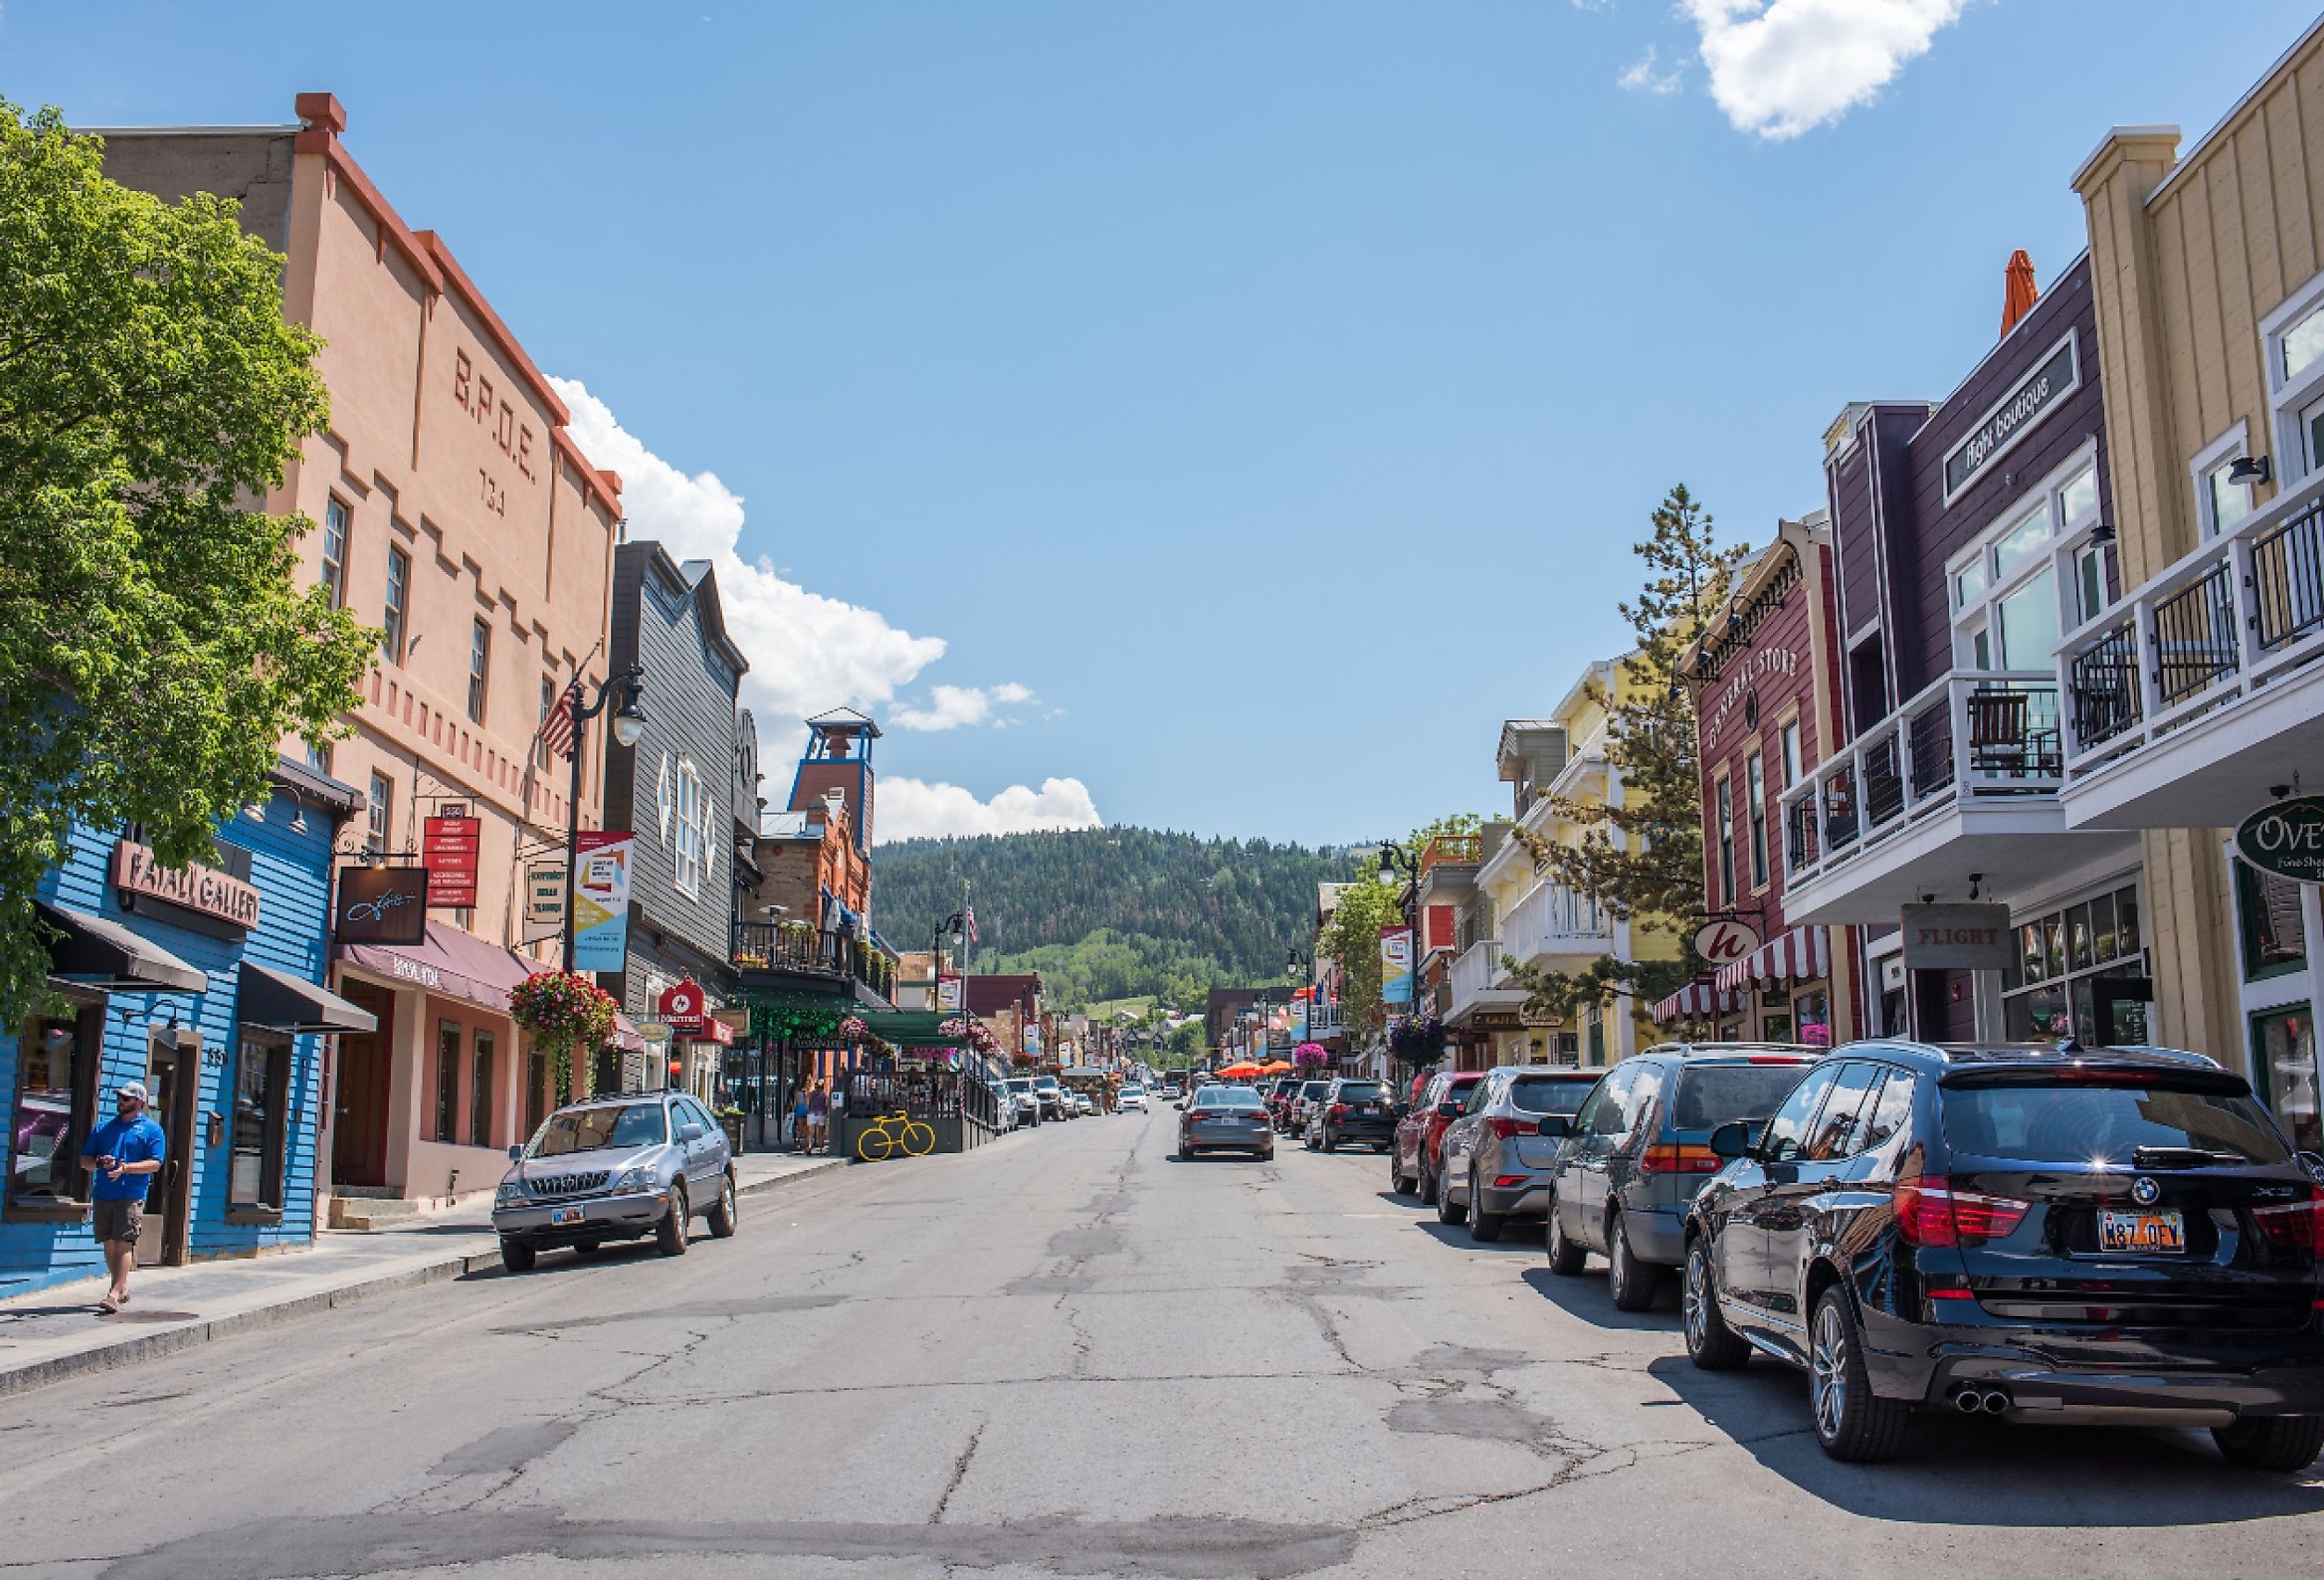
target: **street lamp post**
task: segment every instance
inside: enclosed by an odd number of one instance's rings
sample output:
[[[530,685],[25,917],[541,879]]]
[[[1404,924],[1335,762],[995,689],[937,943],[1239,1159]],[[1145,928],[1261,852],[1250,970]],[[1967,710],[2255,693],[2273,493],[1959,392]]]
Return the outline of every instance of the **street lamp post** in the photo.
[[[616,691],[621,701],[610,725],[615,741],[625,747],[634,746],[641,735],[647,716],[637,704],[642,687],[643,666],[634,664],[613,674],[597,687],[595,701],[585,707],[579,699],[581,683],[576,677],[572,694],[573,735],[568,808],[567,877],[563,936],[563,966],[567,974],[574,970],[575,930],[575,892],[577,864],[578,812],[586,721],[601,715]]]
[[[1399,896],[1399,910],[1406,924],[1410,984],[1410,1003],[1414,1012],[1418,1011],[1420,988],[1419,966],[1421,953],[1417,925],[1417,882],[1422,871],[1418,854],[1405,849],[1391,840],[1381,844],[1380,871],[1393,873],[1400,865],[1407,879]]]
[[[941,982],[945,939],[947,935],[957,944],[964,935],[964,915],[956,911],[935,929],[932,936],[930,994],[928,1008],[941,1013]],[[964,982],[964,1002],[960,1008],[963,1014],[966,1013]]]

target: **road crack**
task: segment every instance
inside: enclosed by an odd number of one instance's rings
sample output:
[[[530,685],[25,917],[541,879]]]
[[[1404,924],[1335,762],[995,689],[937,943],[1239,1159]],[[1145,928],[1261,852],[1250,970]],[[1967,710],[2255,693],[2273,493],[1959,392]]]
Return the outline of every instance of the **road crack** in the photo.
[[[929,1526],[940,1523],[954,1493],[964,1480],[988,1423],[981,1421],[972,1432],[965,1446],[957,1457],[937,1503],[927,1520]]]

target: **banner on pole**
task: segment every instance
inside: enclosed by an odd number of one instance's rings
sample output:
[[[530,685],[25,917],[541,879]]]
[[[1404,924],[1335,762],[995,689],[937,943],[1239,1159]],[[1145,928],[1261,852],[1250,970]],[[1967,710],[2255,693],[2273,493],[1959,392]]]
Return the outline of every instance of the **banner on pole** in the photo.
[[[1410,928],[1392,926],[1380,929],[1381,973],[1382,976],[1381,1000],[1384,1004],[1409,1004],[1414,997],[1412,933]]]
[[[596,831],[579,834],[571,900],[574,912],[573,970],[619,971],[625,966],[627,910],[634,835],[629,831]]]

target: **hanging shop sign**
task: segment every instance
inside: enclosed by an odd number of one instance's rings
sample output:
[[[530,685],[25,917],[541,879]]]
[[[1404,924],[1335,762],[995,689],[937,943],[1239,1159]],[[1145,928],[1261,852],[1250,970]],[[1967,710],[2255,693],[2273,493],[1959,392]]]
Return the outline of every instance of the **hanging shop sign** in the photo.
[[[1976,427],[1944,455],[1944,501],[1947,505],[2024,437],[2080,385],[2076,337],[2070,332],[1990,409]]]
[[[2262,871],[2293,882],[2324,882],[2324,796],[2300,796],[2273,803],[2248,816],[2236,829],[2236,842],[2238,854],[2246,863]]]
[[[1385,927],[1379,930],[1382,984],[1380,995],[1383,1004],[1408,1004],[1413,1001],[1414,988],[1412,929],[1405,927]]]
[[[1720,919],[1710,921],[1697,930],[1692,941],[1694,952],[1715,968],[1732,964],[1746,957],[1760,947],[1762,940],[1755,929],[1739,919]]]
[[[431,907],[465,908],[475,905],[481,840],[481,819],[464,816],[438,816],[423,820],[422,864],[429,873],[428,903]]]
[[[638,1024],[637,1030],[641,1040],[650,1044],[661,1044],[670,1040],[674,1033],[674,1028],[669,1024],[659,1021],[648,1021]]]
[[[733,1046],[735,1038],[734,1029],[717,1018],[706,1017],[693,1034],[696,1040],[724,1046]]]
[[[350,866],[340,869],[332,933],[336,942],[411,946],[425,939],[429,875],[423,868]]]
[[[2005,970],[2012,959],[2014,942],[2008,907],[1997,904],[1908,904],[1900,908],[1904,966],[1910,970]]]
[[[115,844],[112,866],[112,882],[124,894],[157,901],[246,929],[258,925],[261,896],[254,885],[199,863],[175,868],[161,866],[150,846],[124,839]]]
[[[632,832],[586,830],[578,835],[571,896],[574,916],[573,968],[579,970],[616,971],[625,967],[629,892],[634,838]]]
[[[526,868],[525,891],[526,898],[522,933],[525,943],[560,935],[565,919],[566,871],[562,858],[531,862]]]
[[[676,1030],[692,1035],[701,1030],[707,1012],[704,991],[698,983],[687,978],[664,990],[659,995],[657,1005],[659,1018]]]

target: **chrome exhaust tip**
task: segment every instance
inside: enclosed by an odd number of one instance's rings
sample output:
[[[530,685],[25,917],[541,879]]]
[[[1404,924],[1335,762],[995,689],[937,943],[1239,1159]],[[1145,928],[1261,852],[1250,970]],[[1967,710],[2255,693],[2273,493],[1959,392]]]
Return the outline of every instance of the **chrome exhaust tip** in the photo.
[[[1955,1407],[1961,1414],[1978,1414],[1984,1408],[1980,1394],[1974,1389],[1964,1388],[1955,1394],[1953,1400]]]
[[[2006,1392],[1993,1389],[1983,1393],[1981,1397],[1982,1409],[1987,1413],[1997,1415],[2004,1413],[2011,1408],[2011,1400]]]

